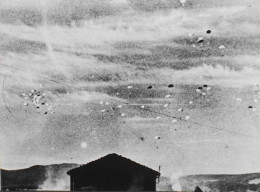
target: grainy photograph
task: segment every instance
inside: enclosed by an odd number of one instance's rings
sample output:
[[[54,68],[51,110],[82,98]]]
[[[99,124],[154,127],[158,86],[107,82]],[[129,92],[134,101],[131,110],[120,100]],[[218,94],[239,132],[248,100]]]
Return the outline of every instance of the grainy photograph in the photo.
[[[188,192],[260,192],[260,186],[260,0],[1,0],[0,8],[0,151],[1,191],[165,191]]]

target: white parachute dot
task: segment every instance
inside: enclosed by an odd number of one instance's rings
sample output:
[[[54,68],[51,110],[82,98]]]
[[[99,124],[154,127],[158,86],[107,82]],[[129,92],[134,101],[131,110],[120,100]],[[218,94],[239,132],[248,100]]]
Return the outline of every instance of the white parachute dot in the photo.
[[[173,118],[172,123],[176,123],[177,121],[178,120],[174,119]]]
[[[185,119],[188,120],[190,119],[190,116],[186,116]]]
[[[165,108],[169,106],[169,104],[164,104],[164,106]]]
[[[220,49],[225,49],[225,46],[224,45],[220,45],[219,48]]]
[[[87,148],[87,144],[84,140],[84,142],[81,142],[80,146],[82,147],[80,148]]]

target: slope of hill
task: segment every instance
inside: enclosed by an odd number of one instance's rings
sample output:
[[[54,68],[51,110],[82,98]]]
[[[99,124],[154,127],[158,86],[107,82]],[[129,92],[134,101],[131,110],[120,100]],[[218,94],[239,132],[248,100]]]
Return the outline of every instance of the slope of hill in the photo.
[[[55,164],[53,165],[48,165],[44,166],[40,165],[33,166],[25,169],[15,170],[7,170],[1,169],[1,190],[19,190],[40,189],[47,190],[51,188],[54,190],[57,189],[64,190],[68,190],[69,188],[69,177],[66,173],[67,171],[71,169],[80,166],[76,164]]]
[[[45,166],[39,165],[33,166],[26,169],[14,170],[1,170],[1,190],[66,190],[70,190],[70,185],[69,176],[65,173],[69,170],[79,166],[78,164],[54,164]],[[253,174],[229,175],[193,175],[183,176],[178,179],[179,183],[178,184],[182,189],[182,191],[193,191],[198,185],[203,191],[212,192],[260,192],[260,173],[251,173]],[[157,191],[170,191],[174,189],[174,184],[169,177],[162,176],[157,184]]]
[[[181,177],[179,180],[182,186],[183,191],[192,191],[196,186],[200,186],[204,191],[211,192],[259,192],[260,190],[260,173],[253,173],[251,174],[229,175],[193,175]]]

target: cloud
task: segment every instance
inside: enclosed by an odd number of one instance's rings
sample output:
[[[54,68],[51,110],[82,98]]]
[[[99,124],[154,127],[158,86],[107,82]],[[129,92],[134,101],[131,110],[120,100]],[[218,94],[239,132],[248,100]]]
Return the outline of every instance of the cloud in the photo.
[[[181,82],[185,84],[202,84],[206,81],[208,84],[217,85],[223,87],[241,87],[247,85],[253,85],[260,81],[260,71],[252,68],[246,67],[239,71],[232,70],[228,67],[225,67],[220,65],[212,66],[206,65],[202,65],[202,66],[190,68],[190,69],[179,71],[169,69],[167,70],[163,69],[159,69],[151,70],[151,74],[158,76],[159,74],[163,74],[163,79],[160,81],[171,82]]]
[[[193,32],[197,33],[203,30],[203,32],[209,28],[213,28],[213,33],[227,34],[232,35],[237,34],[241,35],[250,33],[254,34],[259,33],[258,26],[258,10],[255,2],[252,2],[252,7],[248,7],[246,2],[234,3],[230,6],[226,7],[219,7],[200,9],[174,9],[182,4],[178,1],[166,0],[139,1],[133,0],[127,2],[123,1],[116,2],[107,0],[97,1],[91,1],[75,0],[71,1],[65,0],[58,0],[43,4],[37,4],[33,1],[26,1],[19,6],[19,3],[3,3],[2,15],[1,20],[7,23],[23,22],[30,25],[39,25],[43,24],[45,19],[45,24],[60,25],[58,24],[73,26],[73,25],[80,26],[82,33],[84,31],[85,37],[88,36],[90,41],[96,32],[95,42],[99,42],[98,38],[102,39],[108,37],[113,40],[123,40],[120,38],[131,40],[140,36],[139,40],[144,40],[154,38],[167,38],[171,36],[182,35],[186,33]],[[71,34],[67,34],[75,40],[75,36],[79,35],[78,30],[67,30]],[[56,27],[50,29],[55,36],[55,30],[64,38],[65,34]],[[136,11],[135,9],[140,10],[164,10],[162,11],[149,13]],[[8,8],[17,4],[17,8],[12,8],[12,15]],[[100,31],[104,31],[102,35],[98,35]],[[43,12],[44,5],[46,10]],[[45,13],[47,17],[43,17]]]
[[[237,142],[238,138],[215,130],[209,130],[184,122],[177,124],[178,131],[172,130],[174,126],[169,118],[152,121],[158,115],[148,112],[144,112],[135,106],[125,106],[112,112],[111,107],[117,106],[123,101],[146,104],[151,108],[175,115],[179,105],[184,106],[196,96],[197,85],[207,84],[213,87],[214,94],[209,103],[202,99],[191,109],[185,111],[193,120],[208,125],[217,125],[226,129],[254,135],[258,135],[257,122],[258,112],[252,113],[247,108],[251,98],[252,85],[260,81],[258,50],[258,19],[256,6],[248,7],[245,1],[232,1],[232,6],[222,6],[214,7],[203,5],[199,8],[193,4],[189,7],[174,9],[179,2],[164,0],[142,1],[56,1],[45,5],[29,1],[4,1],[5,14],[14,5],[13,13],[9,12],[0,25],[1,31],[1,63],[10,67],[1,67],[1,74],[6,76],[4,91],[7,103],[15,118],[11,117],[2,101],[1,104],[1,121],[3,125],[1,141],[6,146],[2,151],[2,165],[11,166],[42,162],[61,162],[77,156],[76,161],[84,161],[89,158],[84,154],[101,154],[108,151],[121,151],[134,154],[140,153],[139,159],[145,158],[154,159],[149,163],[155,167],[162,163],[165,167],[165,172],[169,175],[178,167],[183,168],[181,173],[215,170],[221,166],[221,171],[230,170],[239,164],[232,166],[228,163],[245,154],[244,162],[250,166],[244,166],[245,170],[252,170],[258,159],[248,154],[257,154],[257,142],[246,143],[248,148]],[[32,89],[39,89],[47,93],[48,100],[56,106],[55,115],[49,116],[35,113],[34,108],[23,108],[21,94]],[[216,162],[215,155],[227,154],[219,142],[208,142],[205,146],[203,142],[214,140],[217,136],[234,145],[229,156],[223,157],[221,162]],[[164,109],[152,104],[168,102],[164,95],[174,93],[170,107]],[[211,44],[204,47],[196,44],[196,38],[202,36]],[[162,148],[170,153],[161,153],[165,158],[154,162]],[[238,96],[246,100],[240,106],[232,97]],[[99,101],[114,100],[115,98],[120,102],[110,101],[109,106],[99,105]],[[163,136],[159,145],[153,138],[159,134]],[[80,148],[80,142],[85,141],[89,144],[87,148]],[[205,1],[204,4],[219,4],[219,2]],[[170,89],[166,87],[171,82],[176,88]],[[207,29],[213,30],[211,36],[205,33]],[[217,48],[222,44],[226,47],[225,51]],[[147,91],[147,85],[153,85],[154,89]],[[187,33],[195,33],[193,41]],[[105,108],[110,110],[107,114],[100,111]],[[204,161],[211,165],[205,170]],[[142,142],[139,135],[147,137]],[[134,89],[127,89],[127,85],[132,85]],[[119,113],[125,113],[127,117],[121,117]],[[10,163],[10,158],[19,160]],[[194,157],[200,156],[198,160],[194,162]],[[46,21],[42,22],[45,11]],[[116,98],[116,92],[121,92]],[[191,46],[195,42],[196,48]],[[180,187],[176,181],[176,188]],[[11,70],[12,67],[20,70]],[[61,2],[65,2],[60,8]],[[203,48],[208,51],[202,52]],[[160,149],[155,148],[158,144]]]
[[[180,1],[178,0],[152,0],[148,1],[144,0],[128,0],[130,6],[133,8],[137,10],[150,12],[152,11],[165,10],[163,11],[168,10],[180,7],[181,5]]]

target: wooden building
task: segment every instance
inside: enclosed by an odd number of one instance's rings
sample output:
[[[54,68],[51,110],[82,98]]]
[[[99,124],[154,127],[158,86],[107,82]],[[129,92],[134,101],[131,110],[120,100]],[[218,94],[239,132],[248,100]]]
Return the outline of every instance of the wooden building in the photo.
[[[132,191],[156,191],[156,180],[160,175],[160,173],[149,168],[139,164],[126,158],[116,154],[110,154],[99,159],[77,168],[71,170],[66,173],[70,176],[70,185],[71,191]]]
[[[198,186],[196,187],[194,192],[203,192]]]

